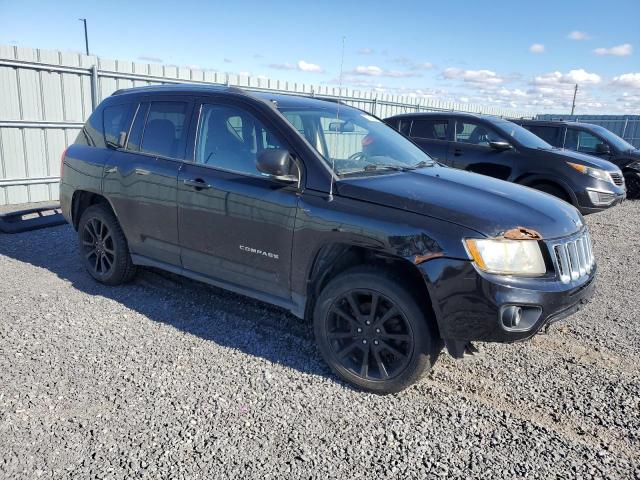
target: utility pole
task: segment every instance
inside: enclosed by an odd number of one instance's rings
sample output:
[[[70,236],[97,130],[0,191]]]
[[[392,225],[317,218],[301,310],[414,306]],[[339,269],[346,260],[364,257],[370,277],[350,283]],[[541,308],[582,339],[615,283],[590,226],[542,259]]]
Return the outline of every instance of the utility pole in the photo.
[[[79,21],[82,21],[84,25],[85,46],[85,48],[87,57],[88,56],[90,55],[89,50],[88,36],[87,25],[87,19],[85,18],[79,18]]]
[[[573,101],[571,110],[571,114],[573,117],[575,110],[576,102],[576,98],[578,90],[578,84],[576,84],[574,90]]]

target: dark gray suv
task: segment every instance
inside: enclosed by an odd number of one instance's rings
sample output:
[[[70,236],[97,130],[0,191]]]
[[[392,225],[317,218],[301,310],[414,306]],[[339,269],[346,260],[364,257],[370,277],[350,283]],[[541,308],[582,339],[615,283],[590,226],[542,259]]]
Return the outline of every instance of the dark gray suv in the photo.
[[[625,198],[626,192],[622,172],[617,166],[605,160],[579,153],[556,148],[520,126],[499,117],[447,112],[443,113],[410,113],[387,118],[385,122],[409,138],[427,153],[448,166],[478,173],[527,186],[546,192],[564,200],[578,208],[584,214],[597,212],[618,204]]]

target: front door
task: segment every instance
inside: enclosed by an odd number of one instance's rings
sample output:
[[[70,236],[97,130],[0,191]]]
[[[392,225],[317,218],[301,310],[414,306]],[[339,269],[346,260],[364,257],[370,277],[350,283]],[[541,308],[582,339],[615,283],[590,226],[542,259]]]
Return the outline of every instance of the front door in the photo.
[[[180,266],[177,220],[177,178],[184,154],[193,102],[162,97],[157,99],[148,99],[138,105],[125,148],[116,150],[109,158],[105,170],[103,187],[106,195],[111,201],[127,239],[131,253],[176,266]]]
[[[289,281],[292,243],[298,199],[298,186],[287,185],[258,171],[256,167],[257,156],[267,148],[288,148],[283,141],[272,133],[266,122],[246,107],[230,103],[212,103],[201,103],[194,149],[193,162],[186,162],[180,172],[178,179],[178,222],[183,268],[204,275],[209,278],[286,299],[290,298]]]
[[[449,164],[454,167],[504,180],[509,180],[512,173],[515,154],[512,150],[496,150],[489,145],[492,141],[505,142],[505,140],[486,123],[472,119],[455,119],[455,141],[449,146]]]

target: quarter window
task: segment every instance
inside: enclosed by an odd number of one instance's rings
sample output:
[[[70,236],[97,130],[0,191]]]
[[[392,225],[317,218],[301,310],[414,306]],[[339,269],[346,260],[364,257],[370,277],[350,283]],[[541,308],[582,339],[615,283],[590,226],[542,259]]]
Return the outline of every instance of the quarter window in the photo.
[[[411,128],[411,137],[414,138],[431,139],[444,140],[448,140],[448,120],[430,119],[418,119],[413,121],[413,124]]]
[[[488,146],[490,142],[505,141],[499,135],[489,128],[479,123],[456,121],[456,142],[473,145]]]
[[[183,158],[186,142],[187,130],[187,126],[186,122],[188,110],[188,103],[184,102],[152,102],[150,106],[146,121],[140,149],[141,151],[161,156],[175,158]]]
[[[195,162],[200,164],[207,165],[246,174],[264,176],[262,172],[258,171],[256,165],[257,156],[266,149],[283,148],[282,143],[259,120],[249,113],[234,106],[212,105],[206,104],[202,106],[198,129]]]
[[[105,143],[108,145],[117,145],[118,140],[121,132],[127,132],[129,128],[131,104],[121,104],[106,107],[103,112],[104,131]]]

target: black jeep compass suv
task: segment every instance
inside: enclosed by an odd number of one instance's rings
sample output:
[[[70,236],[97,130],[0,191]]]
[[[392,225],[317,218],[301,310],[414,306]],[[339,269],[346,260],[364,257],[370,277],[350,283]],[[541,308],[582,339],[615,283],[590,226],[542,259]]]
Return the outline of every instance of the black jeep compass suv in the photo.
[[[512,342],[529,338],[544,326],[576,311],[592,296],[596,269],[588,231],[577,209],[547,194],[488,177],[441,166],[410,142],[372,115],[339,103],[271,93],[251,94],[235,88],[184,85],[146,87],[119,91],[101,103],[62,158],[61,203],[65,217],[77,229],[81,260],[94,279],[113,286],[133,279],[137,266],[154,266],[274,304],[313,322],[319,350],[337,375],[362,388],[381,393],[396,392],[409,385],[430,369],[444,345],[452,356],[461,357],[472,341]]]
[[[599,157],[616,165],[622,170],[624,176],[629,198],[640,198],[640,150],[612,132],[601,126],[587,123],[563,121],[529,120],[515,119],[511,121],[524,127],[553,146]]]
[[[619,168],[607,161],[579,153],[555,148],[522,127],[499,117],[454,112],[438,113],[414,113],[398,115],[384,121],[408,137],[426,152],[443,163],[452,167],[483,174],[534,188],[549,193],[574,205],[584,214],[594,213],[616,205],[625,198],[625,188],[622,173]]]

